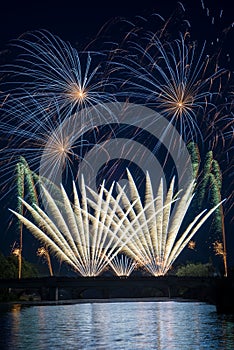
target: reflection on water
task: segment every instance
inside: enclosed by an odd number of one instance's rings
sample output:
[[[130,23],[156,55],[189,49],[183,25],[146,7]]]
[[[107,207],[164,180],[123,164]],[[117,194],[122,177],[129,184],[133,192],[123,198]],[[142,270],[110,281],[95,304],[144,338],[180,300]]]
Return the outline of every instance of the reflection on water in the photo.
[[[157,349],[180,350],[223,349],[234,349],[234,323],[232,317],[217,315],[214,306],[203,303],[179,302],[167,301],[169,302],[123,302],[64,305],[54,305],[23,307],[18,304],[6,309],[0,308],[0,326],[1,332],[0,349],[44,350],[63,349],[67,350],[86,349],[103,350],[114,349],[118,350]]]

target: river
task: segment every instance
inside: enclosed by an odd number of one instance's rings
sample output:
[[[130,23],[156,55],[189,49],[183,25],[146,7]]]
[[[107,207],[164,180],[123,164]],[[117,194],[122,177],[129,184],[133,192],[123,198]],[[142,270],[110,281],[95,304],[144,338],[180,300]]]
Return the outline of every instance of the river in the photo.
[[[81,350],[85,349],[102,350],[136,350],[140,349],[145,350],[155,349],[162,350],[171,350],[234,349],[234,317],[226,315],[217,315],[215,306],[200,302],[156,301],[119,301],[117,302],[102,302],[82,303],[63,305],[39,305],[27,306],[19,304],[9,305],[0,305],[0,349],[27,350]]]

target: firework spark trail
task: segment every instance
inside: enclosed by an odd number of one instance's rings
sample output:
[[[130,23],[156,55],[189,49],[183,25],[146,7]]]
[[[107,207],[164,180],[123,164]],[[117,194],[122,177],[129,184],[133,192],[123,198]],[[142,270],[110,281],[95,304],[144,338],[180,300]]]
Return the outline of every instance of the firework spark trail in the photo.
[[[144,18],[141,23],[135,22],[131,24],[129,32],[125,34],[124,40],[115,43],[110,61],[113,77],[116,78],[119,89],[125,89],[117,95],[123,97],[130,98],[132,102],[145,104],[155,108],[160,112],[164,111],[166,116],[177,126],[185,140],[196,139],[200,138],[206,142],[208,146],[217,147],[217,156],[221,152],[217,145],[223,143],[223,150],[225,153],[233,134],[233,119],[232,115],[233,105],[232,85],[233,79],[232,68],[228,68],[230,64],[230,56],[227,52],[224,59],[225,49],[225,40],[228,44],[228,34],[233,33],[233,24],[227,26],[220,20],[223,11],[220,9],[217,20],[219,25],[214,31],[214,25],[206,21],[208,31],[217,36],[215,45],[211,38],[204,35],[203,45],[199,45],[199,41],[192,41],[192,30],[191,25],[185,18],[185,9],[182,4],[178,2],[178,7],[174,14],[166,20],[163,17],[153,33],[152,28],[159,22]],[[154,19],[161,16],[154,14]],[[185,103],[181,103],[181,97]],[[223,58],[225,62],[220,63]]]
[[[15,47],[22,53],[16,64],[5,66],[2,72],[11,74],[3,77],[3,96],[0,97],[3,114],[0,121],[0,130],[5,137],[6,146],[2,150],[4,164],[0,167],[4,175],[3,186],[9,182],[11,168],[19,160],[18,156],[24,156],[34,171],[38,170],[45,144],[49,153],[47,161],[48,171],[53,170],[54,174],[70,170],[78,158],[82,159],[82,150],[89,141],[80,137],[80,145],[75,144],[72,134],[64,133],[63,127],[68,120],[68,129],[74,127],[72,115],[81,117],[82,131],[86,132],[89,125],[96,133],[92,140],[94,146],[97,142],[99,130],[98,118],[86,112],[91,107],[98,112],[97,106],[120,99],[130,99],[152,107],[162,113],[175,126],[186,141],[200,138],[206,143],[205,147],[214,148],[221,160],[228,186],[225,186],[228,208],[232,208],[231,199],[229,178],[232,163],[229,159],[232,150],[233,132],[233,94],[229,92],[230,86],[229,81],[231,73],[221,68],[219,63],[220,49],[224,38],[217,38],[217,42],[213,47],[219,51],[212,56],[206,57],[206,50],[209,44],[205,44],[199,49],[194,42],[190,42],[190,34],[186,32],[175,39],[169,40],[168,32],[170,20],[163,20],[163,26],[155,33],[143,31],[131,24],[133,30],[125,35],[123,46],[116,45],[114,51],[102,53],[86,52],[79,53],[69,44],[46,31],[36,31],[25,35],[15,42]],[[127,237],[136,230],[140,237],[132,247],[132,255],[142,263],[147,260],[148,248],[152,256],[157,251],[157,261],[153,269],[164,255],[167,244],[167,239],[163,232],[167,232],[171,220],[169,198],[172,198],[172,184],[166,197],[167,203],[161,194],[163,186],[159,187],[159,196],[154,202],[150,193],[145,193],[145,204],[139,200],[136,186],[132,184],[132,196],[136,202],[132,208],[124,189],[118,200],[125,203],[128,213],[122,211],[120,204],[110,195],[109,199],[97,198],[93,201],[86,196],[86,189],[82,186],[83,198],[80,205],[78,195],[76,200],[80,209],[80,224],[83,229],[83,244],[90,243],[90,237],[87,233],[90,220],[94,224],[93,236],[101,245],[100,224],[108,238],[118,227],[122,235]],[[133,149],[132,136],[121,152],[121,158],[127,155],[131,156],[131,149]],[[98,259],[100,253],[94,249],[88,256],[88,251],[82,251],[82,259]],[[203,7],[212,24],[216,21],[212,12],[202,3]],[[105,145],[111,137],[108,131],[103,137],[104,143],[99,147],[105,152]],[[168,205],[163,211],[163,215],[155,214],[155,207],[161,209],[163,202]],[[95,216],[88,212],[88,204],[94,206]],[[116,169],[114,165],[109,171],[111,180]],[[168,137],[167,130],[162,130],[161,139]],[[102,195],[108,196],[107,190],[101,186]],[[154,149],[149,160],[152,161],[157,150]],[[79,153],[74,152],[76,145],[80,148]],[[65,195],[62,191],[61,200],[66,201]],[[43,179],[46,187],[50,180]],[[149,232],[156,232],[154,239]],[[109,54],[111,58],[108,66],[107,58]],[[125,229],[124,225],[130,229],[128,234]],[[185,10],[180,2],[181,11]],[[143,160],[146,153],[140,155]],[[186,212],[181,209],[181,216]],[[116,87],[120,89],[116,95]],[[141,250],[142,258],[138,257]],[[113,122],[117,122],[113,115]],[[174,176],[173,169],[170,176]],[[107,213],[103,214],[104,207]],[[222,9],[219,14],[221,19]],[[223,161],[224,156],[228,161]],[[168,245],[170,252],[172,247]],[[120,192],[121,187],[117,185]]]
[[[105,59],[101,53],[93,54],[94,65],[92,62],[91,53],[78,53],[76,49],[56,36],[45,30],[31,32],[17,40],[14,45],[22,52],[15,64],[5,66],[3,72],[11,74],[13,78],[18,78],[9,83],[13,86],[6,94],[10,94],[9,98],[15,100],[19,103],[21,102],[31,108],[32,98],[35,98],[45,110],[49,109],[49,117],[53,117],[57,107],[53,101],[56,100],[56,103],[64,114],[77,112],[82,108],[90,107],[96,104],[112,100],[114,96],[106,91],[111,84],[105,76]],[[99,63],[95,62],[99,59]]]
[[[47,190],[43,188],[48,204],[48,215],[41,210],[37,205],[31,206],[23,200],[22,201],[35,220],[36,225],[19,213],[12,211],[25,226],[59,258],[67,263],[74,269],[84,276],[96,276],[103,272],[110,262],[120,253],[124,253],[129,257],[133,259],[140,265],[145,267],[149,273],[155,276],[165,275],[179,255],[191,240],[194,235],[210,215],[216,210],[220,203],[205,214],[205,210],[198,214],[182,233],[178,233],[189,206],[193,197],[194,181],[188,186],[178,198],[174,209],[172,211],[174,184],[173,180],[165,198],[163,198],[162,182],[158,190],[158,196],[154,198],[150,179],[147,175],[144,205],[130,172],[128,172],[130,190],[130,199],[126,194],[124,188],[118,185],[119,193],[115,199],[112,194],[114,184],[108,192],[104,187],[104,182],[101,188],[99,194],[87,187],[94,199],[88,199],[83,179],[81,193],[82,197],[80,202],[75,186],[73,186],[74,194],[74,205],[71,204],[65,190],[61,187],[63,202],[57,204]],[[87,205],[93,209],[89,210]]]
[[[87,199],[86,188],[83,179],[81,191],[82,197],[80,201],[75,186],[73,186],[74,194],[74,205],[72,205],[63,187],[61,187],[62,202],[56,203],[47,190],[42,186],[43,191],[48,204],[47,211],[48,215],[36,205],[31,206],[21,198],[22,202],[34,218],[35,224],[19,213],[11,210],[18,218],[33,234],[37,238],[45,244],[58,258],[67,263],[74,269],[84,276],[96,276],[100,274],[117,255],[122,251],[124,246],[137,234],[142,236],[142,230],[147,227],[154,221],[158,211],[151,213],[151,215],[145,215],[145,221],[140,220],[143,211],[148,209],[153,204],[149,199],[144,207],[139,206],[139,192],[135,200],[126,202],[126,197],[124,210],[120,204],[121,199],[125,190],[120,188],[120,192],[116,199],[112,195],[113,185],[110,192],[105,189],[103,184],[98,194],[88,188],[95,198],[95,200]],[[134,213],[134,218],[131,222],[128,217],[130,212]],[[132,226],[136,223],[137,230],[132,230]],[[88,204],[94,209],[89,213]],[[160,210],[165,209],[162,206]],[[153,197],[152,201],[156,201]]]
[[[113,75],[123,74],[123,79],[115,78],[122,85],[123,91],[118,94],[135,99],[135,101],[139,101],[161,113],[177,126],[178,130],[185,140],[194,139],[202,136],[199,119],[203,119],[208,108],[214,108],[214,97],[220,92],[216,89],[212,89],[214,82],[224,74],[225,70],[221,68],[209,74],[209,59],[205,54],[205,44],[199,53],[195,43],[187,43],[186,34],[173,42],[162,42],[155,34],[151,33],[146,36],[146,43],[144,47],[136,42],[129,42],[129,51],[125,54],[119,56],[117,55],[110,64],[114,66],[113,71]],[[132,59],[133,52],[136,52]]]
[[[136,269],[138,265],[137,262],[130,258],[125,255],[119,255],[121,256],[117,256],[109,262],[109,265],[113,271],[114,271],[117,276],[130,276],[134,269]]]
[[[48,154],[50,165],[54,170],[55,174],[62,168],[70,167],[68,166],[74,154],[72,149],[77,146],[73,139],[69,139],[68,135],[64,135],[63,131],[61,127],[61,122],[59,112],[57,115],[57,120],[50,120],[47,116],[46,110],[41,112],[47,117],[43,122],[38,118],[34,118],[33,126],[29,125],[29,122],[25,121],[14,127],[12,125],[12,119],[5,123],[1,123],[0,130],[8,141],[8,146],[2,150],[1,167],[1,172],[6,179],[5,181],[9,186],[15,186],[9,180],[12,176],[12,168],[19,162],[20,156],[26,158],[30,166],[35,172],[39,171],[41,158],[45,147],[49,142],[50,148]],[[23,106],[22,110],[16,108],[15,114],[23,115],[30,115],[30,111],[27,106]],[[35,111],[33,111],[33,116],[34,115]]]
[[[148,209],[156,199],[154,198],[143,207],[139,205],[140,201],[140,194],[137,190],[135,201],[133,198],[129,200],[123,188],[119,187],[119,194],[115,200],[114,196],[110,198],[110,201],[104,212],[107,219],[107,227],[112,229],[108,232],[112,234],[113,239],[117,239],[120,245],[119,250],[115,254],[123,250],[123,244],[126,245],[136,235],[140,235],[143,240],[145,229],[150,227],[155,220],[156,215],[167,206],[171,204],[169,202],[164,206],[159,208],[159,210],[150,213],[150,215],[146,215]],[[88,202],[95,211],[99,211],[100,209],[97,205],[98,198],[96,192],[89,188],[89,191],[95,199],[95,201],[89,199]],[[132,247],[132,253],[139,263],[140,262],[142,266],[145,261],[134,252],[137,251],[137,247]],[[113,249],[111,246],[112,241],[110,240],[105,248],[108,251],[107,258],[113,253]],[[134,182],[129,173],[130,186],[135,186]],[[89,214],[91,220],[95,222],[98,217]],[[107,197],[109,197],[109,192],[104,188]],[[123,203],[123,208],[120,203],[121,199]],[[139,245],[144,248],[144,243]],[[144,221],[140,218],[144,216]]]
[[[19,154],[24,156],[34,170],[38,171],[43,148],[47,143],[50,134],[55,139],[51,140],[51,160],[57,169],[65,168],[64,161],[69,168],[69,161],[74,155],[70,146],[75,147],[73,140],[69,139],[69,135],[62,135],[60,128],[64,120],[70,120],[71,115],[78,112],[84,126],[87,122],[88,117],[92,122],[92,116],[87,113],[88,108],[102,105],[106,106],[105,102],[115,101],[115,95],[107,91],[112,84],[105,76],[105,58],[99,53],[83,52],[79,54],[72,46],[47,31],[36,31],[23,36],[15,42],[15,46],[22,52],[16,63],[2,67],[3,78],[1,82],[4,98],[1,107],[1,113],[0,130],[4,138],[4,146],[2,150],[3,173],[10,172],[9,162],[17,163]],[[86,140],[81,138],[80,142],[85,146]],[[92,128],[97,126],[93,123]]]
[[[193,140],[199,141],[201,150],[213,150],[216,159],[220,162],[224,176],[227,180],[223,189],[223,197],[227,198],[225,204],[225,213],[230,212],[233,207],[232,201],[233,195],[232,187],[233,181],[230,175],[232,171],[232,163],[230,159],[232,148],[234,122],[233,113],[233,100],[232,87],[233,75],[230,69],[223,68],[220,60],[223,55],[222,50],[227,34],[231,32],[233,25],[226,27],[217,34],[217,30],[212,29],[217,36],[215,44],[208,39],[200,49],[196,42],[191,42],[190,31],[190,25],[186,26],[187,30],[183,30],[176,34],[176,38],[170,31],[170,26],[173,16],[166,21],[162,19],[164,24],[162,28],[158,28],[155,33],[145,31],[147,19],[137,27],[132,24],[133,28],[127,33],[125,39],[119,44],[118,49],[114,49],[110,64],[112,68],[113,79],[116,78],[117,83],[121,90],[118,95],[127,97],[133,102],[151,106],[168,118],[176,127],[186,141]],[[206,15],[211,18],[211,23],[213,27],[214,20],[220,22],[224,10],[219,11],[219,18],[211,17],[209,9]],[[230,62],[230,56],[228,53],[225,58],[226,64]],[[172,41],[167,39],[173,37]]]
[[[37,145],[42,143],[39,137],[48,131],[47,123],[49,119],[49,131],[52,131],[53,123],[58,125],[63,119],[68,119],[72,111],[79,111],[83,124],[86,124],[86,113],[87,107],[115,99],[115,95],[103,91],[103,86],[115,85],[110,77],[106,80],[99,79],[98,71],[105,76],[101,71],[103,67],[98,65],[91,71],[90,53],[86,62],[81,62],[78,52],[67,43],[46,31],[36,31],[16,42],[16,46],[22,49],[23,53],[18,65],[8,67],[8,73],[12,70],[14,88],[4,93],[8,97],[3,105],[6,114],[1,121],[1,129],[11,139],[14,134],[14,148],[11,141],[4,151],[6,160],[10,153],[14,154],[31,153],[35,163],[37,158],[32,153],[38,151]],[[129,39],[129,52],[122,57],[127,63],[116,62],[116,70],[123,70],[129,73],[130,81],[122,82],[126,88],[125,97],[132,96],[158,109],[177,125],[180,132],[186,139],[190,139],[192,134],[200,134],[199,118],[204,119],[204,111],[208,112],[208,105],[212,105],[214,98],[220,90],[212,91],[211,87],[224,70],[218,69],[211,75],[203,73],[207,70],[209,60],[204,57],[205,46],[199,53],[194,43],[187,43],[188,33],[173,42],[166,42],[161,34],[159,39],[154,33],[147,33],[142,35],[146,41],[145,48],[139,44]],[[212,139],[212,146],[217,145],[220,138],[224,146],[227,138],[232,140],[233,130],[233,118],[223,118],[214,106],[213,113],[209,112],[208,124],[206,128],[208,135],[201,135],[206,139]],[[61,150],[56,166],[59,170],[61,163],[61,158],[68,160],[71,153],[69,146],[71,140],[60,137],[52,143],[51,150]],[[18,82],[14,81],[15,76],[25,78]],[[92,79],[97,80],[99,85],[92,85]],[[30,142],[34,147],[23,147]],[[89,92],[83,92],[84,84]],[[59,154],[54,151],[54,159]],[[75,85],[77,89],[76,93],[73,91]],[[139,35],[138,30],[132,30]],[[15,83],[19,88],[14,89]],[[216,131],[216,138],[212,138]],[[87,88],[90,82],[91,87]],[[45,126],[41,125],[46,121]],[[86,143],[82,138],[81,142]],[[40,156],[38,152],[38,160]]]
[[[234,121],[232,107],[227,100],[225,105],[220,107],[219,109],[215,108],[215,112],[211,110],[207,116],[206,129],[206,133],[203,140],[208,142],[209,149],[215,150],[220,148],[219,147],[227,152],[232,148],[233,141],[234,137]],[[216,155],[219,157],[219,154]]]
[[[50,256],[47,249],[44,247],[40,247],[39,249],[38,247],[37,254],[38,256],[43,257],[45,258],[49,269],[50,275],[51,276],[53,276],[53,271],[51,263]]]
[[[150,225],[146,225],[144,221],[149,222],[145,217],[140,224],[142,228],[124,247],[124,253],[133,258],[146,268],[148,272],[155,276],[165,275],[179,255],[202,225],[208,218],[218,207],[220,203],[210,210],[205,215],[205,210],[195,217],[191,223],[187,227],[182,234],[180,228],[193,197],[194,181],[182,193],[175,204],[175,207],[172,212],[172,201],[174,186],[173,180],[165,198],[163,198],[162,182],[158,190],[158,195],[154,206],[151,200],[150,211],[156,213],[151,218],[154,220],[150,222]],[[135,196],[135,185],[129,172],[128,175],[132,190],[132,200]],[[132,228],[134,231],[133,221],[129,221],[129,226],[125,226],[126,237]],[[148,206],[140,210],[141,220],[147,212]],[[148,178],[148,184],[147,195],[151,194],[150,179]],[[146,226],[148,230],[147,234],[144,233],[143,226]]]
[[[104,190],[101,190],[98,196],[97,205],[99,209],[95,211],[94,216],[88,212],[88,203],[85,186],[83,181],[81,193],[82,198],[80,202],[74,185],[74,210],[72,207],[64,189],[62,188],[62,192],[63,202],[57,205],[47,190],[42,187],[48,204],[47,210],[49,215],[43,212],[37,205],[31,206],[23,200],[22,201],[35,220],[36,224],[34,224],[20,214],[12,211],[33,234],[53,251],[56,256],[70,265],[83,276],[95,276],[100,274],[107,266],[112,259],[118,254],[122,247],[134,234],[133,232],[123,243],[123,234],[121,228],[124,221],[135,202],[133,202],[124,214],[124,217],[118,218],[115,211],[109,216],[104,210],[102,213],[102,222],[100,219],[100,211],[103,205],[106,209],[110,200],[115,201],[111,194],[107,195],[105,203],[103,199]],[[112,217],[115,216],[115,230],[110,230]],[[91,228],[88,221],[93,219],[94,224]],[[95,222],[103,225],[95,227]],[[117,207],[119,202],[116,202]]]

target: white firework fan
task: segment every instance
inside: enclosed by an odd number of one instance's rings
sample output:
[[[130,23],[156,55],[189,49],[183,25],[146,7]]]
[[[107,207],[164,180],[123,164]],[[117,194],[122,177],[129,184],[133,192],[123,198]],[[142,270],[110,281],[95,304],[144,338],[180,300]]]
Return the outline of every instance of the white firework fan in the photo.
[[[34,219],[34,223],[22,215],[12,210],[11,210],[36,238],[46,245],[55,256],[68,264],[76,271],[83,276],[96,276],[102,273],[119,252],[123,251],[123,247],[138,231],[132,233],[125,238],[125,227],[126,221],[130,227],[128,215],[136,201],[127,205],[123,211],[120,205],[120,201],[125,191],[122,189],[116,199],[111,195],[114,187],[114,183],[108,192],[104,187],[104,183],[101,187],[99,193],[95,193],[95,201],[87,198],[86,187],[82,178],[81,189],[81,198],[80,200],[74,183],[73,188],[74,203],[72,205],[62,185],[60,195],[56,194],[56,201],[45,188],[41,185],[44,197],[47,203],[46,212],[34,203],[33,207],[22,199],[21,200]],[[134,216],[134,221],[138,221],[139,213]],[[93,191],[87,187],[91,193]],[[138,230],[142,229],[139,225]]]
[[[134,260],[123,254],[117,256],[109,262],[109,265],[116,275],[122,277],[128,277],[133,271],[135,269],[138,267],[138,263]]]
[[[114,182],[109,190],[105,188],[103,183],[98,193],[86,186],[82,177],[81,190],[81,198],[80,200],[74,183],[73,190],[74,203],[71,203],[62,185],[60,200],[55,200],[43,186],[42,187],[47,204],[46,212],[41,209],[37,205],[31,206],[23,200],[22,201],[33,217],[35,223],[18,213],[12,211],[19,219],[32,233],[38,239],[52,251],[58,258],[67,263],[76,271],[83,276],[98,276],[111,264],[113,259],[123,252],[155,276],[165,275],[175,260],[205,221],[215,210],[219,204],[204,215],[204,211],[197,215],[184,232],[179,234],[180,227],[193,197],[194,181],[189,185],[180,198],[173,198],[174,180],[170,184],[169,189],[164,199],[162,180],[155,199],[148,172],[146,176],[146,186],[144,202],[142,202],[140,194],[131,175],[128,170],[128,177],[130,189],[130,197],[128,197],[126,190],[117,184],[119,192],[117,196],[113,196]],[[93,198],[87,196],[88,189]],[[175,204],[172,211],[173,202]]]
[[[175,179],[172,180],[165,196],[164,193],[162,179],[158,190],[156,200],[152,202],[153,195],[153,191],[149,175],[146,175],[146,180],[145,203],[143,207],[139,194],[131,174],[128,172],[129,181],[131,192],[131,199],[137,198],[136,204],[128,215],[134,217],[134,213],[135,207],[141,214],[137,223],[143,230],[138,230],[136,235],[133,235],[131,240],[124,246],[124,252],[145,267],[148,272],[155,276],[161,276],[166,274],[174,262],[201,226],[216,209],[221,203],[217,205],[205,214],[206,210],[197,215],[181,234],[180,229],[193,197],[194,181],[192,181],[182,193],[174,195],[174,185]],[[130,226],[126,226],[125,232],[127,237],[128,233],[135,230],[134,222],[130,220]],[[153,220],[148,220],[149,215]]]

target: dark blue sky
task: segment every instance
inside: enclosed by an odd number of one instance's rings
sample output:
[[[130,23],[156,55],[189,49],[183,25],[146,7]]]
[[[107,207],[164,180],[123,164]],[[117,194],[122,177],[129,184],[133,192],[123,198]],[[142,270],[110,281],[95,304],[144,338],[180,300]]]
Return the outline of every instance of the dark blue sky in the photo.
[[[4,1],[1,5],[0,12],[1,16],[0,25],[0,44],[2,48],[10,40],[15,38],[28,30],[41,29],[47,29],[60,36],[64,39],[73,42],[82,42],[86,43],[93,38],[104,23],[115,17],[125,17],[132,20],[136,15],[147,16],[155,12],[167,17],[175,8],[178,2],[175,0],[157,0],[131,1],[127,0],[111,1],[87,1],[83,0],[51,1],[38,1],[22,0],[20,1]],[[193,25],[193,29],[198,36],[202,36],[211,34],[208,30],[204,32],[203,22],[211,19],[212,15],[218,15],[223,8],[222,22],[231,23],[233,20],[233,12],[231,8],[231,0],[184,0],[182,2],[186,9],[191,19],[195,19]],[[208,14],[206,8],[209,8],[209,18],[204,14]],[[202,9],[202,1],[204,4],[205,10]],[[214,29],[218,29],[218,21]]]
[[[145,15],[154,11],[160,12],[166,8],[174,8],[175,1],[167,1],[167,6],[165,6],[165,1],[151,1],[147,0],[143,2],[135,1],[78,1],[39,1],[37,2],[24,0],[22,1],[17,1],[13,4],[9,1],[1,5],[1,42],[4,43],[8,40],[14,38],[28,30],[39,29],[45,28],[60,36],[65,40],[73,41],[89,41],[97,32],[105,22],[117,16],[129,17],[137,15]]]

